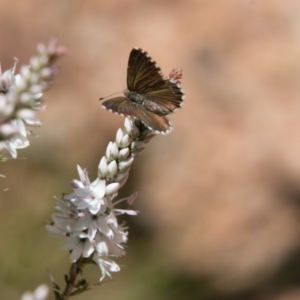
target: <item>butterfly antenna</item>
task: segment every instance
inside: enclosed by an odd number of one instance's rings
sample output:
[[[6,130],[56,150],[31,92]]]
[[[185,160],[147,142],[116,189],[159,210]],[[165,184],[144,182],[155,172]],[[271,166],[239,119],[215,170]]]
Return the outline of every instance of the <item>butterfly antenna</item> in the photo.
[[[99,98],[100,101],[112,96],[116,94],[122,93],[121,92],[117,92],[115,93],[114,93],[110,95],[103,97]]]

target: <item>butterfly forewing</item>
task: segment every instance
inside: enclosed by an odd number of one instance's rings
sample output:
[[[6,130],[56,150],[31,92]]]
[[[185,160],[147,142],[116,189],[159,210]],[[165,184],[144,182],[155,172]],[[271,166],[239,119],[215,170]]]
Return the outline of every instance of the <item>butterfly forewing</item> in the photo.
[[[125,116],[129,116],[135,118],[137,115],[137,106],[132,103],[128,98],[122,97],[116,97],[111,99],[110,99],[103,102],[102,105],[105,108],[115,113],[120,114]]]
[[[160,68],[156,64],[148,55],[147,52],[142,51],[144,50],[134,48],[131,52],[129,57],[127,73],[127,86],[130,91],[135,91],[141,93],[145,93],[149,86],[153,86],[158,81],[162,81],[162,76]]]

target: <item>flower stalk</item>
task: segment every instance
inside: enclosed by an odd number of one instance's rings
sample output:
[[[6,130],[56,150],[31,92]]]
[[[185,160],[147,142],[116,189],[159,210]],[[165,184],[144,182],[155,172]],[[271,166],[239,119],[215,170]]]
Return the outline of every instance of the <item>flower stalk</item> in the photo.
[[[145,145],[156,135],[138,120],[131,120],[126,118],[123,129],[118,130],[114,142],[109,142],[104,155],[100,160],[98,167],[98,177],[91,183],[86,170],[77,165],[79,180],[75,179],[70,183],[74,191],[59,198],[56,207],[58,213],[52,214],[52,222],[46,226],[47,231],[53,236],[64,236],[65,239],[61,245],[62,249],[70,251],[71,268],[66,279],[66,288],[58,294],[61,299],[67,300],[69,296],[83,292],[91,286],[83,279],[76,281],[77,274],[82,273],[82,269],[86,264],[91,263],[98,265],[101,273],[100,281],[107,277],[111,278],[111,273],[120,271],[120,267],[114,259],[125,255],[124,245],[127,241],[128,237],[127,227],[118,223],[117,217],[124,214],[131,215],[137,215],[138,211],[117,208],[117,204],[126,201],[129,206],[134,202],[137,192],[124,199],[117,200],[118,192],[128,179],[130,168],[136,157],[141,153]]]

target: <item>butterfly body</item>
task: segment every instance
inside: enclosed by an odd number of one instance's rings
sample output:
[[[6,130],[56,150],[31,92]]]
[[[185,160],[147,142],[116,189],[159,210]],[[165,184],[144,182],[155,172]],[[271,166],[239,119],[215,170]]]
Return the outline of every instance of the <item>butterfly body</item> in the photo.
[[[124,97],[118,97],[107,100],[103,102],[102,106],[107,109],[115,113],[127,116],[134,119],[138,119],[144,123],[148,128],[158,133],[168,133],[171,129],[171,125],[169,121],[165,116],[173,112],[180,107],[183,101],[184,94],[179,83],[169,79],[165,79],[162,74],[160,69],[152,59],[148,56],[147,52],[135,47],[131,52],[129,57],[127,73],[127,89],[124,90]]]
[[[129,90],[127,89],[125,90],[123,91],[125,92],[123,92],[126,97],[134,103],[141,105],[143,105],[143,103],[145,99],[143,96],[143,95],[137,93]]]
[[[141,105],[149,111],[161,116],[164,115],[169,114],[165,112],[164,112],[162,108],[156,103],[147,99],[147,96],[144,96],[135,92],[129,91],[127,88],[124,92],[124,95],[131,101],[135,104],[137,105]]]

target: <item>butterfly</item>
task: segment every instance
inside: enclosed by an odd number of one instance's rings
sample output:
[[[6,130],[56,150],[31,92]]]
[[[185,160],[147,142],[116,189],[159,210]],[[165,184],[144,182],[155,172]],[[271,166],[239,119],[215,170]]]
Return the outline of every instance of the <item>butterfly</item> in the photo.
[[[169,133],[172,128],[170,123],[166,116],[174,111],[181,106],[184,98],[184,93],[179,83],[172,79],[167,79],[163,77],[161,70],[156,64],[154,60],[146,52],[139,48],[133,48],[129,56],[127,72],[127,89],[123,90],[124,97],[117,97],[107,100],[102,103],[102,107],[112,112],[134,119],[140,120],[143,124],[156,133],[160,133],[164,134]]]

